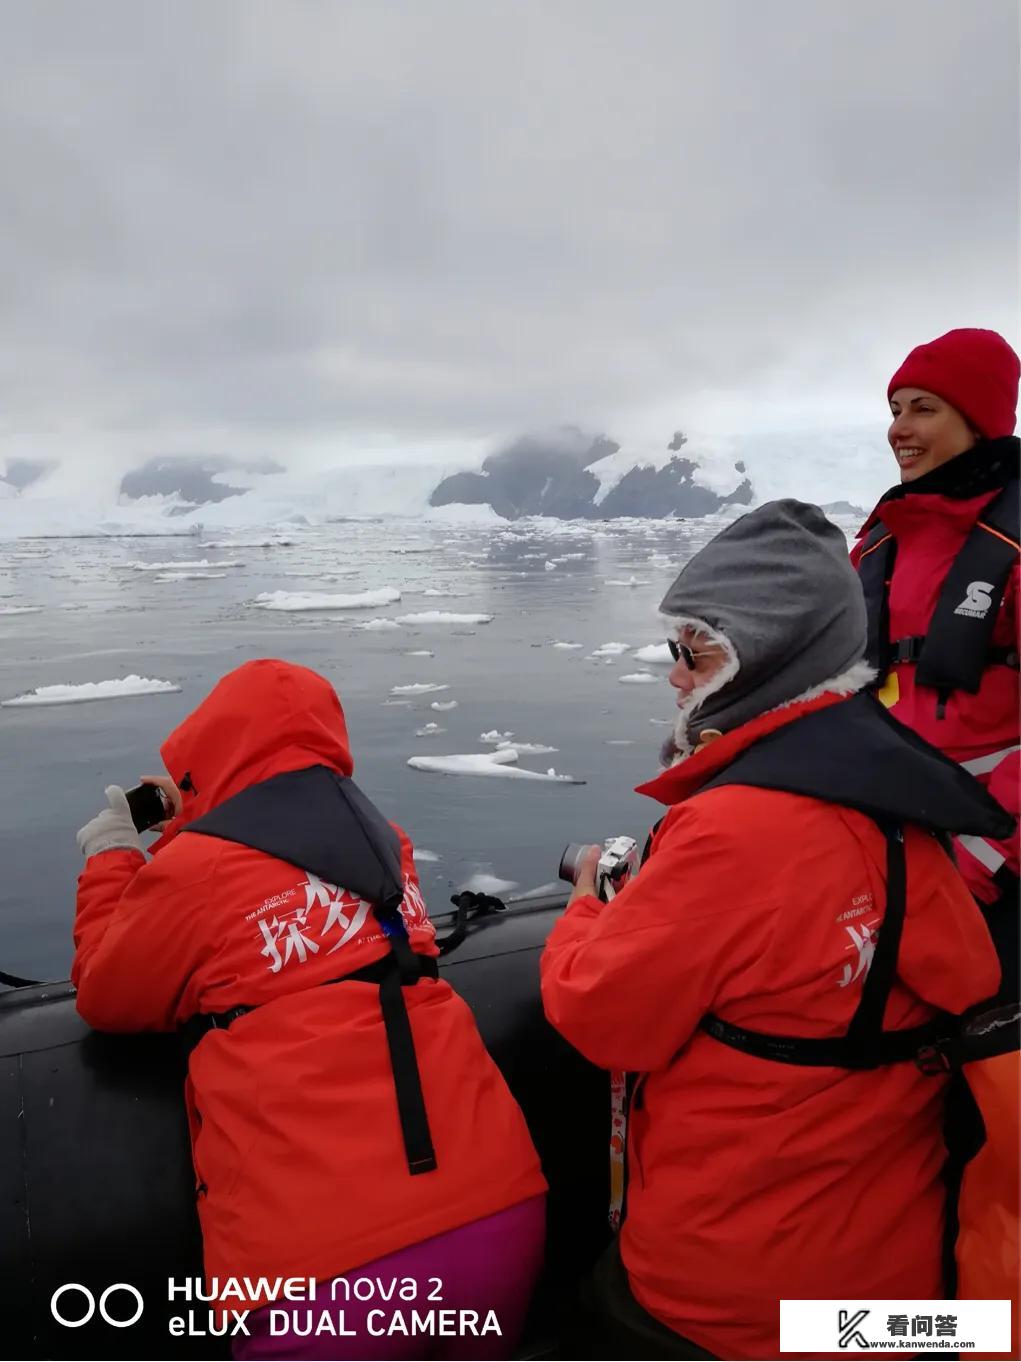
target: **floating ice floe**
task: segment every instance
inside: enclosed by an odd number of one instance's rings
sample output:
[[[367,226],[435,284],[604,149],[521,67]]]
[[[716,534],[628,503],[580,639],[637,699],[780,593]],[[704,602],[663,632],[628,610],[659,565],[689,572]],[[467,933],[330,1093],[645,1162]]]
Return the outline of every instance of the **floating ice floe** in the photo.
[[[555,747],[540,743],[533,743],[503,740],[497,743],[497,749],[513,748],[520,754],[525,754],[529,755],[555,753],[560,750]]]
[[[406,652],[405,656],[420,657],[433,657],[434,653],[429,650],[420,650],[410,650]]]
[[[636,660],[647,663],[659,663],[672,665],[674,661],[673,656],[667,643],[645,645],[637,650],[633,655]]]
[[[289,578],[302,578],[307,579],[311,578],[330,581],[359,576],[361,569],[355,567],[346,569],[333,569],[329,574],[325,574],[319,570],[305,567],[297,570],[285,571],[282,575]]]
[[[584,644],[557,640],[552,643],[552,647],[563,650],[575,650],[583,648]]]
[[[546,560],[544,563],[544,570],[548,572],[554,571],[556,567],[556,563],[551,560]]]
[[[294,593],[279,591],[259,594],[254,603],[257,607],[269,610],[294,612],[324,610],[341,610],[377,607],[391,604],[401,599],[401,592],[394,588],[387,587],[348,595],[335,595],[320,593]]]
[[[415,736],[420,737],[426,737],[435,736],[446,731],[443,727],[433,722],[429,722],[423,727],[416,730]]]
[[[413,683],[404,685],[398,685],[391,688],[391,694],[398,695],[402,694],[411,695],[448,690],[451,686],[441,683]]]
[[[674,721],[670,719],[650,718],[649,720],[650,724],[661,726],[673,726]]]
[[[358,624],[356,627],[361,630],[370,631],[384,631],[399,630],[401,627],[396,620],[385,618],[375,618],[366,622]]]
[[[495,729],[480,734],[480,742],[489,743],[496,745],[502,742],[509,742],[513,737],[513,731],[501,732]]]
[[[551,768],[545,773],[531,771],[517,767],[518,751],[514,748],[501,748],[494,751],[476,754],[454,754],[446,756],[417,756],[409,758],[407,763],[410,767],[427,772],[454,775],[472,775],[577,784],[586,783],[571,776],[558,774]]]
[[[460,891],[467,891],[484,894],[495,895],[503,894],[518,887],[518,882],[502,879],[494,875],[482,872],[478,872],[473,875],[460,887]]]
[[[276,538],[253,540],[225,540],[204,542],[199,545],[202,549],[235,549],[242,548],[246,549],[257,548],[263,549],[279,547],[293,546],[296,542],[293,538],[277,537]]]
[[[421,593],[425,596],[430,597],[456,597],[464,594],[456,591],[437,588],[427,588]]]
[[[587,656],[594,659],[611,661],[629,651],[631,644],[611,641],[603,644]]]
[[[38,606],[0,606],[0,615],[13,616],[41,612],[44,607]]]
[[[441,624],[445,623],[456,624],[482,624],[491,622],[495,616],[488,614],[458,613],[439,611],[426,611],[407,614],[400,616],[400,622],[411,624]]]
[[[135,562],[125,565],[128,569],[144,572],[165,572],[183,570],[235,567],[243,566],[242,560],[229,560],[213,561],[206,559],[199,560],[182,560],[154,563]]]
[[[627,579],[606,579],[605,583],[607,586],[624,587],[642,587],[651,585],[650,580],[640,579],[633,576]]]
[[[176,571],[160,574],[155,577],[156,582],[174,582],[188,580],[205,580],[226,578],[227,573],[196,571]]]
[[[606,745],[634,745],[634,740],[626,739],[610,739],[606,740],[605,739]]]
[[[29,693],[0,702],[4,707],[21,707],[63,704],[99,700],[104,700],[181,691],[181,686],[168,681],[145,678],[132,674],[123,678],[75,685],[63,684],[39,687]]]
[[[548,896],[555,894],[567,894],[567,889],[564,881],[554,881],[538,886],[515,895],[515,899],[528,899]]]
[[[443,702],[436,701],[430,703],[430,707],[434,710],[444,712],[452,710],[458,707],[458,700],[451,700]]]
[[[619,683],[632,684],[642,684],[657,683],[659,678],[648,672],[640,672],[623,675],[618,677]]]
[[[416,848],[412,851],[415,862],[430,863],[434,863],[440,861],[440,856],[433,851],[422,848]]]

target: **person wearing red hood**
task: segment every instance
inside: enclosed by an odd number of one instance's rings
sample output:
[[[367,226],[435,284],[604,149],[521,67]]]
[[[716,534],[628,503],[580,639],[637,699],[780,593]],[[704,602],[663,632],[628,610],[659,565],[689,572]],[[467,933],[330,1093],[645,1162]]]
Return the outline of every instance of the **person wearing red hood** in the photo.
[[[233,1339],[236,1357],[503,1357],[514,1346],[543,1257],[545,1184],[523,1116],[483,1044],[469,1008],[436,973],[437,945],[417,881],[411,841],[357,789],[342,706],[327,680],[304,667],[261,659],[230,672],[161,747],[176,812],[147,862],[120,788],[108,787],[109,806],[78,833],[87,861],[79,882],[72,976],[80,1015],[98,1030],[119,1032],[197,1027],[185,1088],[207,1279],[300,1277],[326,1283],[345,1274],[421,1281],[414,1309],[476,1310],[479,1329],[492,1309],[501,1332],[458,1338],[371,1336],[364,1328],[367,1306],[328,1289],[308,1308],[344,1311],[344,1324],[356,1337],[272,1337],[266,1308],[248,1317],[249,1338]],[[441,1306],[428,1304],[429,1276],[443,1278]]]
[[[787,500],[767,504],[730,524],[686,565],[661,603],[676,663],[668,679],[679,695],[674,765],[638,790],[666,805],[639,873],[606,903],[596,896],[594,848],[541,958],[542,998],[549,1021],[593,1064],[632,1075],[626,1135],[628,1183],[620,1232],[587,1292],[589,1319],[585,1356],[755,1359],[778,1357],[780,1299],[940,1299],[943,1295],[942,1079],[920,1072],[914,1058],[946,1022],[995,990],[1000,971],[983,919],[941,842],[951,830],[1002,836],[1011,820],[971,776],[898,724],[868,692],[865,604],[840,531],[815,507]]]

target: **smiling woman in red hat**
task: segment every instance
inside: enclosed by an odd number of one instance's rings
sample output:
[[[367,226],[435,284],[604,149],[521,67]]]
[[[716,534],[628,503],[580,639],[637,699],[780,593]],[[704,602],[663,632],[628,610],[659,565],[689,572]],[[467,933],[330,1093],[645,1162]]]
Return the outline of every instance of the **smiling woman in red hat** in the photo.
[[[900,470],[900,483],[883,496],[863,527],[851,556],[864,585],[869,621],[869,659],[879,672],[879,695],[898,719],[966,768],[1016,818],[1019,808],[1019,674],[1018,670],[1019,504],[1019,440],[1014,436],[1019,378],[1019,357],[1001,336],[989,330],[957,329],[912,350],[890,380],[887,392],[892,418],[888,437]],[[1019,994],[1018,831],[1009,839],[963,836],[954,843],[959,869],[983,911],[998,948],[1003,976],[998,996],[986,1006],[1007,1005],[993,1028],[987,1015],[974,1025],[977,1034],[946,1059],[946,1068],[960,1065],[983,1117],[974,1144],[958,1156],[961,1161],[982,1146],[964,1172],[959,1199],[958,1292],[961,1297],[1014,1297],[1013,1355],[1017,1355],[1018,1202],[1018,1060],[1016,1008]]]
[[[1019,357],[1001,336],[989,330],[957,329],[912,350],[890,380],[887,391],[892,417],[888,437],[900,470],[900,483],[887,492],[864,524],[851,557],[863,579],[869,615],[869,656],[880,673],[880,695],[895,717],[970,770],[1011,813],[1018,813],[1018,495],[1019,441],[1014,435],[1019,375]],[[1009,900],[1016,929],[1017,834],[1008,844],[965,838],[956,844],[960,869],[977,899],[987,908]]]

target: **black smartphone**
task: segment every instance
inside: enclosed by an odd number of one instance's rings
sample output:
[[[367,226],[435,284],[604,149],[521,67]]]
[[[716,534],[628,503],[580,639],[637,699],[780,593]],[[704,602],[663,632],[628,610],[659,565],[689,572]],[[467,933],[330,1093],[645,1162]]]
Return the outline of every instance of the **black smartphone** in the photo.
[[[171,811],[162,790],[157,785],[141,784],[125,792],[134,825],[137,831],[142,832],[147,830],[171,816]]]

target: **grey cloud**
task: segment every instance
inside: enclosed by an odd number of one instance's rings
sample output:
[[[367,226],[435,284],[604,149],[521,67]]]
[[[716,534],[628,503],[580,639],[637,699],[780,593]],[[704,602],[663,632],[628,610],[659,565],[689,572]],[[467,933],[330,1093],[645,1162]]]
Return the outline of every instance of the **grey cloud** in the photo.
[[[172,5],[1,0],[0,165],[12,205],[0,220],[0,453],[59,421],[74,429],[146,433],[214,428],[259,435],[274,456],[290,441],[337,427],[432,435],[482,435],[570,419],[603,426],[624,410],[675,403],[677,423],[702,389],[828,386],[881,397],[881,379],[909,345],[953,324],[1014,325],[1018,294],[1018,17],[1012,0],[859,0],[855,3],[562,0],[493,6],[454,0],[378,5],[329,0],[178,0]]]

